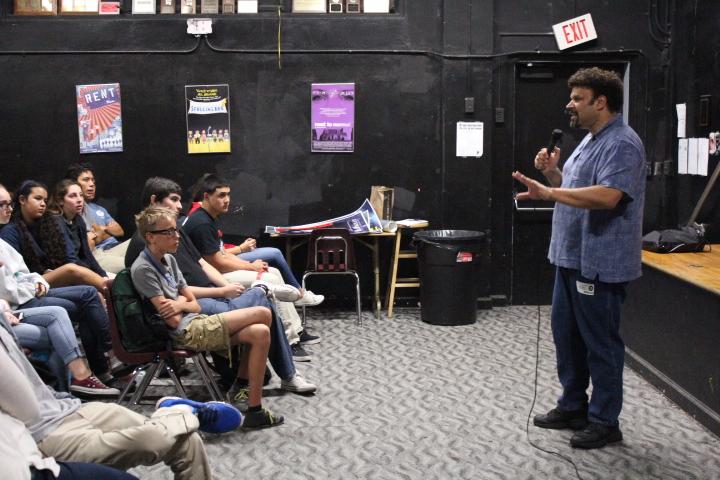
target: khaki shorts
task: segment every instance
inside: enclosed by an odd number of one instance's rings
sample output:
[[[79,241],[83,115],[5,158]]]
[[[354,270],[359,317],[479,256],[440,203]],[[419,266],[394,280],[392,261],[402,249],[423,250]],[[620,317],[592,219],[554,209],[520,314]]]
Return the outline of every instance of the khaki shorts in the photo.
[[[204,315],[199,315],[193,318],[189,325],[184,329],[182,333],[175,338],[175,342],[179,347],[191,349],[197,351],[227,351],[231,348],[228,326],[227,322],[222,314],[208,316]]]

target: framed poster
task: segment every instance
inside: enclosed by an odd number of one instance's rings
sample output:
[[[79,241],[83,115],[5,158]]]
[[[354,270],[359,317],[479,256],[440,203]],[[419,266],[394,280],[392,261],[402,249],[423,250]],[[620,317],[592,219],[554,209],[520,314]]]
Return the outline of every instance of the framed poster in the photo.
[[[225,14],[234,14],[235,12],[235,0],[222,0],[222,13]]]
[[[354,152],[354,117],[355,83],[313,83],[311,91],[311,152]]]
[[[222,85],[190,85],[185,87],[186,117],[186,133],[188,154],[211,153],[231,153],[229,101],[229,87],[226,83]]]
[[[109,84],[77,85],[76,91],[78,126],[80,153],[117,152],[123,152],[121,104],[120,88],[118,82]]]
[[[98,14],[99,10],[99,0],[60,0],[60,14]]]
[[[237,0],[237,13],[251,13],[255,14],[258,13],[258,0]]]
[[[292,5],[292,13],[326,13],[327,7],[326,0],[293,0]]]
[[[155,0],[133,0],[132,5],[132,14],[157,14]]]
[[[57,0],[14,0],[14,7],[13,11],[14,15],[57,15]]]
[[[181,4],[181,14],[195,14],[196,12],[196,4],[195,0],[180,0]]]
[[[120,1],[107,1],[101,0],[99,4],[99,15],[120,15]]]
[[[219,13],[219,0],[201,0],[201,7],[200,5],[201,14],[215,14]]]
[[[175,4],[175,0],[160,0],[160,13],[163,14],[174,14],[176,9]]]

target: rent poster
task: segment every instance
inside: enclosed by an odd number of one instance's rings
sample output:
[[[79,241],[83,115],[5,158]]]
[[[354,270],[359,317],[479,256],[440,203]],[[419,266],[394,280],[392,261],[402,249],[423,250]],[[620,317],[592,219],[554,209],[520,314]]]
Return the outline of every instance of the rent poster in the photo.
[[[313,83],[312,87],[311,102],[311,121],[312,125],[311,140],[311,152],[354,152],[354,115],[355,83],[339,83],[335,84]]]
[[[231,152],[229,101],[229,85],[193,85],[185,87],[186,104],[187,142],[189,154],[210,153],[226,153]]]
[[[123,152],[121,104],[120,88],[118,83],[111,84],[77,85],[76,90],[79,142],[80,153]]]

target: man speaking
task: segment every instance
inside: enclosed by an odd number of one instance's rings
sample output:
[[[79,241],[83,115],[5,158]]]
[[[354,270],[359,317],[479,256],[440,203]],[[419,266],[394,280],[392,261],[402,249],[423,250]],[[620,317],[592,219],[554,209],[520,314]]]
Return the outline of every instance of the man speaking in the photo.
[[[623,122],[620,112],[623,102],[623,84],[617,73],[596,68],[580,69],[569,78],[570,100],[566,107],[572,126],[590,131],[561,168],[557,168],[561,150],[541,148],[533,163],[549,182],[548,187],[515,171],[512,176],[527,187],[529,191],[517,194],[518,199],[556,201],[548,259],[557,268],[552,303],[551,325],[556,349],[558,377],[563,389],[556,407],[547,413],[534,417],[534,424],[540,428],[580,430],[571,437],[570,444],[576,448],[600,448],[610,443],[623,441],[618,419],[622,406],[624,354],[624,345],[619,333],[620,307],[625,295],[626,283],[641,276],[641,236],[645,183],[645,157],[643,145],[636,133]],[[589,403],[587,391],[591,378],[593,387]]]

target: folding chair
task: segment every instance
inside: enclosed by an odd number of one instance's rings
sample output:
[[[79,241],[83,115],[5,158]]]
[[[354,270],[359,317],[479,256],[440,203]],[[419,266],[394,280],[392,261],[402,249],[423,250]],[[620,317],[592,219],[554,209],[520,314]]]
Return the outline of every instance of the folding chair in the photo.
[[[305,289],[306,279],[313,275],[350,275],[355,277],[356,283],[356,296],[357,324],[362,325],[360,286],[360,280],[356,270],[356,263],[352,240],[347,229],[339,228],[326,228],[312,231],[308,244],[308,252],[307,267],[302,279],[302,288]],[[304,325],[306,321],[306,310],[303,305],[302,309]]]
[[[132,365],[139,365],[132,372],[130,380],[118,399],[117,403],[121,404],[134,384],[140,379],[135,391],[129,401],[129,405],[137,405],[154,378],[163,371],[167,372],[173,383],[179,395],[183,398],[188,398],[185,389],[168,361],[177,358],[191,359],[211,397],[217,401],[224,401],[224,395],[213,378],[212,372],[203,353],[185,349],[177,349],[142,352],[130,352],[125,349],[115,313],[112,295],[112,281],[109,281],[107,288],[103,290],[108,309],[112,347],[117,358],[124,363]]]

